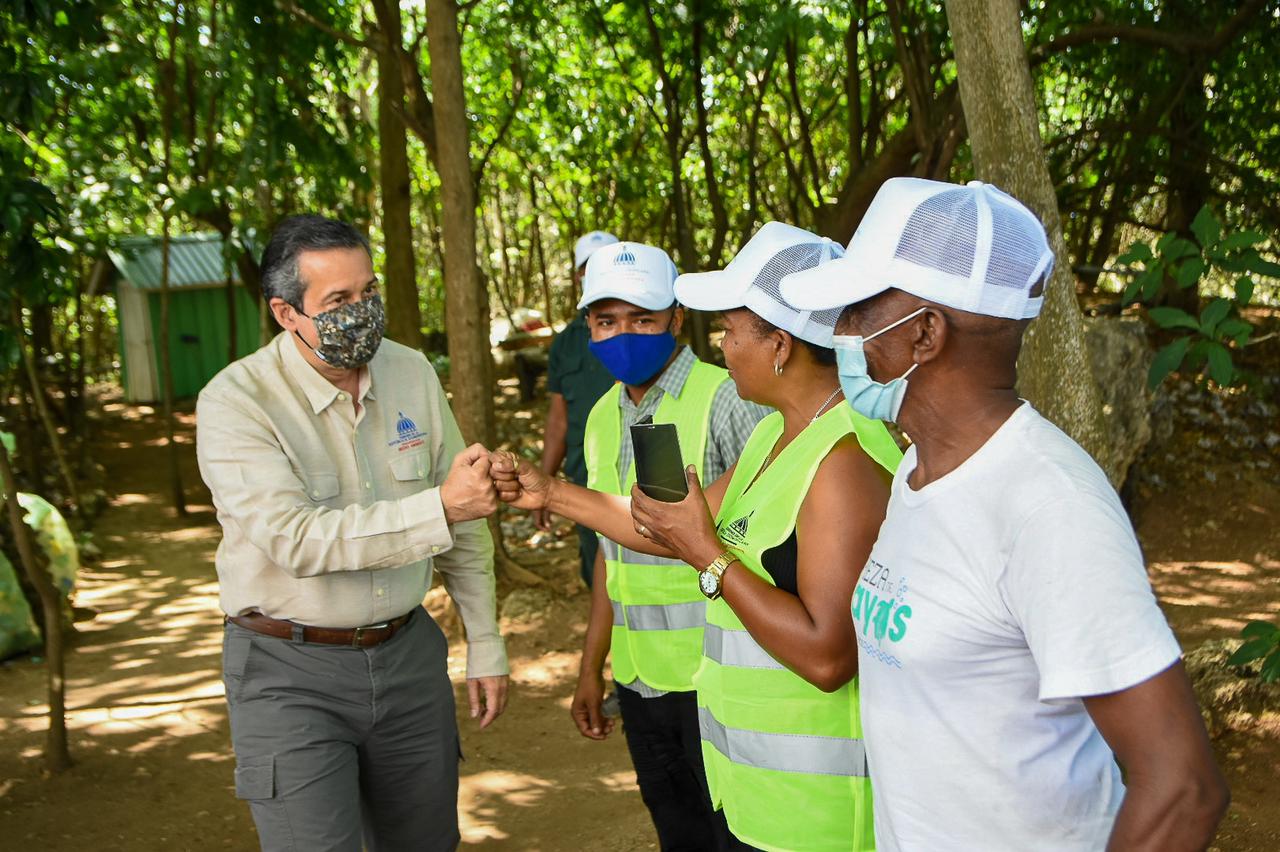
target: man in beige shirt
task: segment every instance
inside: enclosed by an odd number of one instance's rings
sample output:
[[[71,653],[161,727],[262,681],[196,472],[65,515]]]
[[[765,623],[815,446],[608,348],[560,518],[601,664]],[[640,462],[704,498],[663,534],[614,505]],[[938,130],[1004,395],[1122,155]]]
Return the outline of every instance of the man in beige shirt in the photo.
[[[280,224],[262,257],[263,295],[284,332],[261,350],[228,366],[201,392],[197,408],[197,454],[224,532],[216,560],[225,625],[224,676],[236,759],[236,795],[249,801],[263,849],[354,850],[455,849],[459,839],[456,808],[458,741],[444,635],[420,604],[436,568],[464,621],[468,643],[467,675],[472,717],[485,727],[504,710],[508,665],[496,622],[492,543],[483,521],[497,506],[484,447],[465,447],[439,381],[423,354],[382,338],[384,317],[367,241],[350,225],[316,216],[297,216]]]

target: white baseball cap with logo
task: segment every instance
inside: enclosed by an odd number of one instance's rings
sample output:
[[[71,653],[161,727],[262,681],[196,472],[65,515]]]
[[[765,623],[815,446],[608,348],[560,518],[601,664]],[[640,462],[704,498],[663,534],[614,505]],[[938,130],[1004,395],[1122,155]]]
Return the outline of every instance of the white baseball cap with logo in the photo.
[[[599,248],[588,259],[583,284],[583,295],[577,307],[581,309],[597,301],[613,298],[633,304],[648,310],[664,310],[675,302],[673,285],[677,275],[675,264],[664,250],[653,246],[631,242],[621,242]]]
[[[842,247],[828,239],[784,223],[770,222],[760,228],[723,270],[682,274],[675,282],[675,296],[682,305],[699,310],[720,311],[747,308],[773,325],[818,346],[831,348],[834,327],[841,310],[800,310],[783,297],[779,285],[785,277],[794,273],[815,268],[844,254]]]
[[[595,251],[601,247],[619,242],[617,237],[607,232],[601,231],[592,231],[579,238],[574,245],[574,251],[575,269],[581,268]]]
[[[881,186],[852,238],[844,258],[789,276],[781,283],[784,297],[797,307],[815,310],[839,308],[871,298],[889,289],[897,289],[938,304],[972,313],[1017,320],[1037,317],[1043,303],[1044,287],[1053,269],[1054,257],[1039,219],[1019,201],[996,187],[976,181],[961,185],[915,178],[891,178]]]

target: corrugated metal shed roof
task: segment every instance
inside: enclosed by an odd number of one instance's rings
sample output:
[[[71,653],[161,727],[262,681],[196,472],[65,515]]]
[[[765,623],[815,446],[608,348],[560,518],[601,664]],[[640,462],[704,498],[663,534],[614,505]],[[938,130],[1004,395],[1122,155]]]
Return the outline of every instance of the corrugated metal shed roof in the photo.
[[[222,237],[215,232],[172,236],[170,242],[170,288],[175,289],[192,289],[219,286],[225,286],[228,269],[224,264]],[[119,275],[141,289],[156,290],[161,289],[162,257],[162,238],[152,236],[136,236],[121,239],[115,247],[108,249],[108,254]],[[233,257],[227,263],[233,281],[239,283],[240,279]]]

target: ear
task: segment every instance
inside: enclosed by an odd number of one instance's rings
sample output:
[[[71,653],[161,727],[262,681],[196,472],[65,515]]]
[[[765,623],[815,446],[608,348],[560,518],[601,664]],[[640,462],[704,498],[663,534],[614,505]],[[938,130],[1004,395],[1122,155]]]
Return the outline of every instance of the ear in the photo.
[[[298,315],[296,309],[286,301],[278,297],[274,297],[269,300],[268,306],[278,324],[287,331],[294,331],[298,325]]]
[[[674,336],[679,337],[682,328],[685,315],[684,308],[678,305],[674,308],[671,326],[671,332]]]
[[[785,366],[789,361],[796,349],[795,340],[791,334],[781,329],[776,329],[768,335],[775,348],[775,363]]]
[[[946,315],[940,310],[930,307],[916,319],[913,325],[912,345],[914,362],[922,365],[938,358],[946,344],[949,333],[949,325]]]

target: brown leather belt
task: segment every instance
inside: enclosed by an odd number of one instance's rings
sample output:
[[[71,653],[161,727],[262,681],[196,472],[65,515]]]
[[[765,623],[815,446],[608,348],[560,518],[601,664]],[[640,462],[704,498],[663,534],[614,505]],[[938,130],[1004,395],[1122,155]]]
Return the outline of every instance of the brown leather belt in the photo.
[[[272,618],[255,611],[241,616],[225,616],[226,621],[260,634],[277,638],[314,643],[360,647],[372,647],[387,641],[407,623],[414,613],[410,612],[384,623],[352,628],[329,628],[304,625],[291,621]]]

